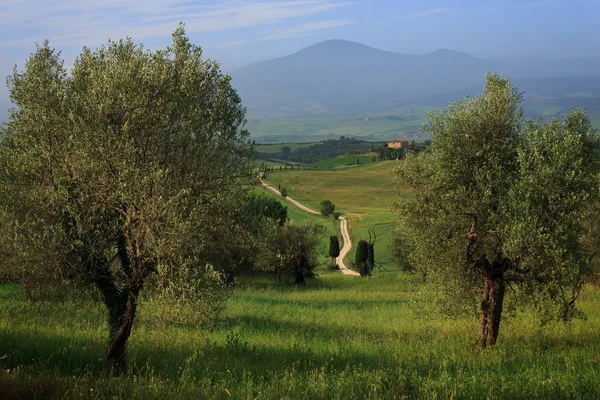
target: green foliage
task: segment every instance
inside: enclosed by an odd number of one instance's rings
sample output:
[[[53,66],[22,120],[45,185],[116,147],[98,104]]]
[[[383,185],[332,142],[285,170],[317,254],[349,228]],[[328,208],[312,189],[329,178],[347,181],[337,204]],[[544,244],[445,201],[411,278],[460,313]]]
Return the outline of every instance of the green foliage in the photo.
[[[280,189],[281,197],[286,198],[288,194],[287,195],[287,190],[285,187]]]
[[[337,270],[337,264],[336,259],[339,255],[340,253],[340,245],[339,240],[337,235],[332,235],[331,237],[330,235],[329,251],[329,255],[332,259],[332,267]]]
[[[19,281],[45,288],[52,283],[94,288],[107,307],[110,330],[109,359],[120,363],[135,315],[141,288],[169,288],[170,279],[178,280],[185,268],[197,281],[206,275],[211,282],[215,275],[204,266],[220,259],[219,244],[225,243],[235,222],[235,210],[252,175],[247,134],[243,129],[244,110],[228,76],[223,75],[216,63],[202,59],[202,50],[191,44],[181,26],[174,32],[172,47],[154,52],[148,51],[128,40],[109,43],[95,51],[84,48],[68,76],[58,53],[45,42],[26,62],[24,72],[15,71],[8,81],[11,99],[15,106],[0,138],[0,203],[2,207],[2,245],[7,245],[11,257],[2,261],[5,267],[20,266]]]
[[[297,285],[305,285],[305,279],[315,277],[314,270],[318,265],[318,246],[326,229],[323,225],[308,221],[301,224],[289,222],[282,226],[277,226],[270,230],[270,236],[264,238],[261,242],[261,250],[257,262],[257,269],[277,272],[280,281],[282,274],[287,273],[293,276]]]
[[[335,205],[329,200],[322,200],[320,203],[320,209],[321,215],[326,216],[331,215],[335,210]]]
[[[253,219],[269,218],[278,222],[281,227],[286,221],[288,217],[288,208],[272,197],[264,193],[249,192],[245,195],[244,202],[245,206],[242,214],[253,217]]]
[[[401,182],[410,185],[415,195],[402,197],[398,205],[401,221],[401,242],[408,253],[408,263],[430,280],[439,282],[439,287],[455,302],[465,302],[473,308],[481,304],[482,329],[492,333],[481,344],[494,344],[502,310],[505,286],[518,287],[511,300],[519,298],[525,302],[534,301],[535,309],[543,320],[556,319],[568,320],[575,315],[575,301],[589,271],[589,261],[581,240],[584,236],[583,217],[598,194],[595,153],[597,141],[584,112],[573,111],[564,118],[557,118],[549,122],[523,122],[521,104],[522,95],[504,78],[489,73],[483,95],[448,105],[448,109],[431,115],[427,128],[432,136],[431,150],[417,156],[408,154],[406,161],[397,171]]]
[[[355,259],[355,265],[359,271],[361,276],[369,276],[370,272],[368,266],[368,256],[369,248],[368,243],[364,240],[360,240],[357,245]]]
[[[368,243],[367,261],[366,262],[368,273],[370,275],[374,269],[375,263],[375,257],[374,244],[372,243]]]

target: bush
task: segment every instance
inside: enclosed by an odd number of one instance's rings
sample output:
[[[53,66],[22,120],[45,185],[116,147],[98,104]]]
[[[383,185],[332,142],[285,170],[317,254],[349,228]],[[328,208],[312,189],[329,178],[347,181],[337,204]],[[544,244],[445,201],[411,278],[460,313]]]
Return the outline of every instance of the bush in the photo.
[[[286,198],[288,194],[287,193],[287,189],[285,188],[281,188],[280,192],[282,197],[285,198]]]
[[[321,207],[320,211],[323,216],[327,216],[333,213],[335,209],[335,205],[329,200],[324,200],[319,203]]]

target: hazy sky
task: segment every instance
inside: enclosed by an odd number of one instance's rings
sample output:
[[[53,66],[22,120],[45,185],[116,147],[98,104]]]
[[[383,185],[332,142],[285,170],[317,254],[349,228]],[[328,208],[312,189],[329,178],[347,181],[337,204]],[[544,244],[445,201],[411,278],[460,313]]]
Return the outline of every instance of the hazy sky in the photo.
[[[109,40],[129,36],[151,48],[164,47],[170,42],[170,34],[182,20],[193,42],[201,46],[209,56],[222,62],[225,70],[252,62],[291,53],[316,42],[334,38],[352,40],[386,50],[416,54],[428,53],[442,47],[467,52],[477,56],[490,57],[526,54],[536,56],[600,56],[600,0],[543,1],[513,0],[500,1],[468,0],[461,1],[439,0],[406,1],[394,0],[243,0],[0,0],[0,75],[7,76],[15,63],[22,67],[24,59],[35,49],[35,43],[48,38],[53,46],[61,49],[69,66],[83,46],[95,47]],[[5,102],[6,91],[0,88],[0,105]]]

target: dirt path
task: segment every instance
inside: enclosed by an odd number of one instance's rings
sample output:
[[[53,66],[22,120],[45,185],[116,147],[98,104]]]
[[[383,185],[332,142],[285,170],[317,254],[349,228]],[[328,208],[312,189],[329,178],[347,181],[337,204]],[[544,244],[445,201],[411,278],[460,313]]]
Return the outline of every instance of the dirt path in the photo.
[[[338,265],[341,272],[346,275],[360,276],[360,274],[346,267],[344,259],[351,248],[352,244],[348,230],[348,219],[340,215],[339,219],[340,221],[340,228],[342,235],[344,244],[340,251],[340,254],[338,258]],[[320,215],[320,213],[305,206],[288,196],[284,199],[306,212],[316,215]],[[277,195],[281,196],[281,194],[278,190],[262,181],[261,185],[266,189]]]

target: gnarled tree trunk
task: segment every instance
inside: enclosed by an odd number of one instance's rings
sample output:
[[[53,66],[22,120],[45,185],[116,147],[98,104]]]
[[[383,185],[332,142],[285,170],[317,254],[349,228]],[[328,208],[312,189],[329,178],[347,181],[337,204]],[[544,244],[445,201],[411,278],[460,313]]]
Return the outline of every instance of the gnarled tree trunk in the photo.
[[[504,263],[500,262],[494,262],[490,265],[488,261],[482,269],[483,290],[481,306],[480,327],[478,345],[482,347],[493,346],[496,342],[498,336],[505,292],[504,269]]]
[[[112,370],[116,373],[121,373],[125,371],[126,365],[125,353],[127,345],[127,341],[131,333],[137,308],[137,300],[140,288],[137,285],[125,291],[120,296],[124,301],[119,305],[118,309],[123,309],[123,311],[115,321],[114,314],[117,310],[109,310],[111,317],[111,335],[107,350],[107,359]]]

